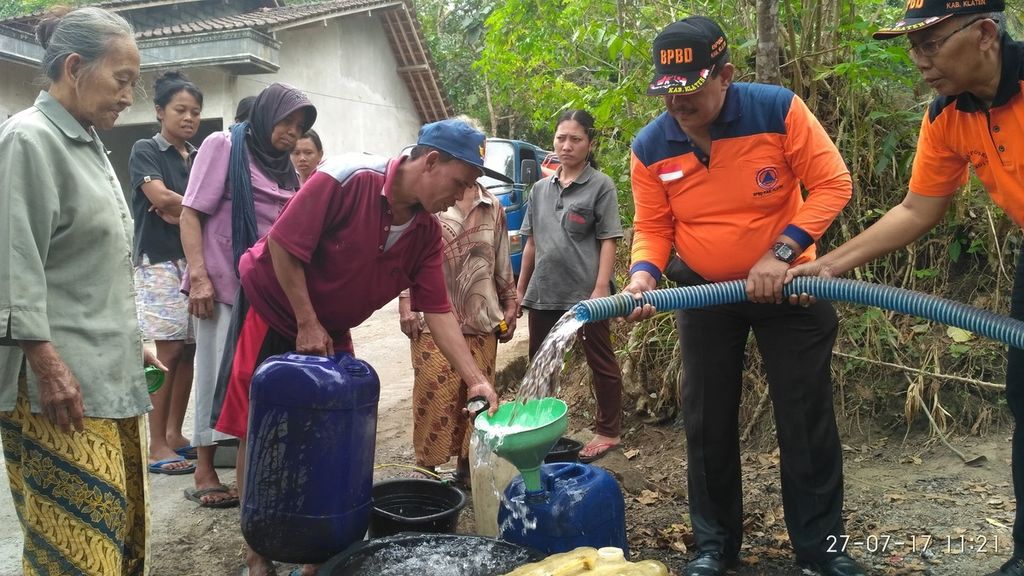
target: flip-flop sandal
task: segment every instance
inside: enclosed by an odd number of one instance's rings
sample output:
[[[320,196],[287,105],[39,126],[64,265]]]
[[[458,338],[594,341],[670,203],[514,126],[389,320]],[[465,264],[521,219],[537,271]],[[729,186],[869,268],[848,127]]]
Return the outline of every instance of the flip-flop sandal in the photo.
[[[178,455],[186,459],[191,460],[196,460],[198,456],[196,447],[191,445],[187,445],[180,448],[174,450]]]
[[[188,462],[185,458],[178,456],[178,457],[161,460],[157,462],[148,465],[148,470],[150,473],[170,475],[180,475],[195,473],[195,465],[191,463],[187,466],[182,468],[172,469],[163,468],[164,465],[180,462]]]
[[[413,470],[408,473],[408,478],[413,479],[438,480],[444,478],[437,475],[429,473],[421,470]]]
[[[460,474],[455,471],[445,471],[447,472],[440,473],[438,478],[431,477],[432,480],[440,480],[443,484],[454,486],[465,492],[471,492],[471,478],[469,473]]]
[[[622,446],[621,443],[601,442],[586,445],[583,449],[599,450],[590,456],[586,456],[581,453],[579,457],[580,462],[585,463],[590,463],[600,459],[610,452],[616,450],[621,450]]]
[[[188,488],[183,491],[186,499],[196,503],[205,508],[213,508],[218,509],[235,507],[239,505],[239,498],[235,496],[212,502],[203,502],[202,497],[206,495],[219,493],[230,494],[230,489],[224,486],[202,489]]]

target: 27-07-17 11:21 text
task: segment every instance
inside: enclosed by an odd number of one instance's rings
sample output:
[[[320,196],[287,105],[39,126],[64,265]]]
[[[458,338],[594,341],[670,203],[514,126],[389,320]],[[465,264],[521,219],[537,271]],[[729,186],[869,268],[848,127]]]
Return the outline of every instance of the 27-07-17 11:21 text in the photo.
[[[897,536],[886,534],[872,535],[857,538],[847,535],[831,535],[827,537],[827,553],[847,553],[854,549],[873,554],[941,554],[998,554],[1000,550],[999,535],[988,535],[980,534],[972,536],[962,534],[939,537],[928,534]]]

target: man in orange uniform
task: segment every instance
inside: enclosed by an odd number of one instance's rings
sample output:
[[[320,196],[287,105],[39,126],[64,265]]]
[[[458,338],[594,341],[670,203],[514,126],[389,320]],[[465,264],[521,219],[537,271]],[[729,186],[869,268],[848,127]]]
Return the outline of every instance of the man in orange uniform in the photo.
[[[874,35],[877,40],[907,36],[910,55],[925,81],[938,93],[923,117],[908,193],[901,204],[891,209],[874,225],[817,261],[794,268],[789,275],[839,275],[877,257],[906,246],[934,227],[943,218],[955,193],[967,182],[971,166],[995,203],[1018,225],[1024,225],[1024,98],[1021,87],[1024,77],[1024,43],[1014,41],[1005,31],[1003,0],[976,0],[956,2],[944,0],[909,0],[904,19]],[[1017,423],[1012,439],[1012,477],[1018,506],[1013,530],[1014,551],[1010,560],[988,576],[1024,576],[1024,431],[1018,426],[1024,414],[1024,351],[1010,347],[1007,360],[1006,399]],[[1024,251],[1017,262],[1009,315],[1024,320]]]
[[[782,87],[734,82],[725,34],[713,20],[697,16],[671,24],[655,39],[653,52],[656,74],[646,92],[664,96],[666,111],[640,131],[632,146],[631,176],[635,207],[635,228],[628,291],[637,293],[654,289],[663,272],[682,286],[745,279],[749,302],[680,311],[677,316],[684,370],[682,406],[687,441],[689,505],[698,555],[684,569],[685,576],[718,576],[736,562],[742,541],[742,492],[737,418],[746,343],[752,328],[763,358],[774,408],[781,459],[782,492],[786,523],[798,563],[827,576],[863,576],[864,571],[843,549],[843,486],[841,446],[834,417],[830,363],[837,327],[836,313],[826,301],[802,307],[781,302],[781,287],[790,265],[815,259],[815,243],[850,199],[852,179],[836,147],[800,98]],[[655,312],[648,305],[630,318],[648,317]],[[806,201],[801,192],[801,182],[807,189]]]

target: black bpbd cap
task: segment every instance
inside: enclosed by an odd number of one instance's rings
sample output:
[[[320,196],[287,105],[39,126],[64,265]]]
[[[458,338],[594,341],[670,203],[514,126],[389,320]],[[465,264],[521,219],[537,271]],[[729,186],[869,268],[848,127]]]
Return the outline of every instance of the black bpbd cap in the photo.
[[[909,33],[925,29],[941,22],[953,16],[992,12],[1002,12],[1005,8],[1005,0],[907,0],[907,9],[904,18],[893,25],[879,30],[872,35],[876,39],[889,39]]]
[[[676,22],[665,28],[653,41],[653,58],[655,74],[647,89],[647,95],[680,94],[688,94],[696,92],[703,88],[728,47],[726,36],[717,23],[710,19],[702,16],[694,16]]]

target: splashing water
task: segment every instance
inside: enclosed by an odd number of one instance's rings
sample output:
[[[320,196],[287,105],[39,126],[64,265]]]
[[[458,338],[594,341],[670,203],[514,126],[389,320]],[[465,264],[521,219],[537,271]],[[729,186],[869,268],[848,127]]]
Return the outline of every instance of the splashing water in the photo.
[[[462,576],[485,576],[507,572],[532,559],[528,551],[521,549],[510,549],[505,545],[485,540],[455,539],[428,539],[410,546],[389,546],[374,550],[371,555],[362,558],[355,564],[346,565],[345,574],[378,574],[392,576],[420,576],[434,574],[446,574]]]
[[[524,403],[528,400],[552,396],[557,392],[558,377],[563,365],[565,353],[572,345],[583,322],[576,319],[575,314],[570,310],[558,320],[535,354],[518,390],[518,403]],[[499,447],[506,436],[536,427],[514,423],[515,413],[510,417],[507,425],[493,426],[486,430],[476,429],[480,439],[472,455],[474,468],[479,469],[496,457],[488,446],[489,443]],[[499,534],[508,529],[512,520],[520,520],[524,531],[536,529],[537,520],[528,504],[521,497],[510,501],[504,493],[504,486],[495,485],[497,478],[492,474],[483,489],[491,491],[510,513],[503,526],[498,526]]]
[[[575,318],[574,312],[570,310],[558,320],[535,354],[519,388],[518,397],[520,401],[551,396],[557,392],[558,376],[561,371],[566,351],[575,341],[578,330],[583,326],[583,322]]]
[[[510,525],[512,519],[521,520],[525,529],[535,529],[537,521],[536,517],[531,517],[531,508],[521,499],[514,501],[508,498],[504,491],[507,485],[513,478],[509,476],[500,475],[498,467],[490,464],[500,457],[492,452],[485,441],[479,441],[470,443],[474,448],[472,456],[475,460],[474,466],[476,470],[480,470],[485,466],[490,466],[489,472],[485,476],[488,481],[484,482],[480,489],[487,490],[494,495],[498,506],[504,506],[510,513],[510,518],[502,525],[498,526],[498,535],[502,534]],[[497,516],[498,511],[496,507],[493,511],[488,508],[487,512]],[[478,488],[474,486],[474,496]],[[499,445],[504,436],[498,439]],[[475,499],[474,506],[478,505]]]

